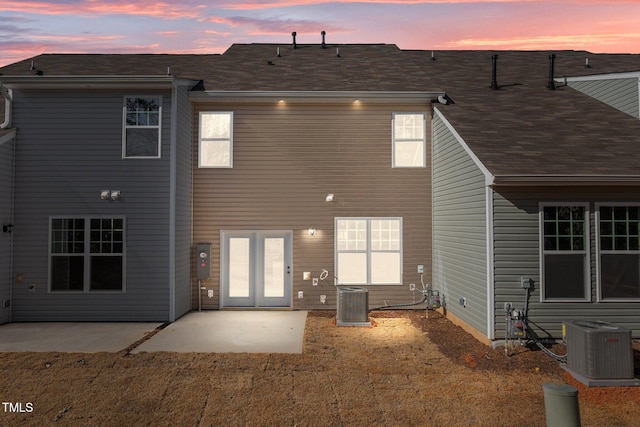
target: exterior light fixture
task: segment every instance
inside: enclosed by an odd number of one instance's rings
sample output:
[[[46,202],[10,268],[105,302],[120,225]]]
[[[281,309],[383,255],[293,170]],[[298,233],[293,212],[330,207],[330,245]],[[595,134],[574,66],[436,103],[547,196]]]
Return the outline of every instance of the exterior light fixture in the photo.
[[[121,191],[119,190],[101,190],[100,194],[100,198],[103,200],[117,200],[121,198]]]
[[[325,201],[328,202],[333,202],[334,200],[334,194],[332,193],[330,193],[326,195]]]
[[[310,227],[309,229],[308,227],[308,232],[309,236],[313,236],[315,235],[315,231],[316,231],[314,227]]]

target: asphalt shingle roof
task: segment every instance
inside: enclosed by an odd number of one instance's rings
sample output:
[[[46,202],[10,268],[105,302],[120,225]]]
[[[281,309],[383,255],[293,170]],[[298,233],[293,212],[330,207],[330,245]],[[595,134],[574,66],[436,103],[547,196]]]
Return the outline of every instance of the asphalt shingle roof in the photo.
[[[582,51],[436,51],[432,60],[432,51],[402,50],[391,44],[347,45],[298,45],[297,50],[286,44],[236,44],[220,55],[42,55],[0,68],[0,82],[3,76],[26,76],[40,74],[46,76],[166,76],[169,66],[172,76],[201,81],[207,91],[445,91],[454,103],[435,106],[448,120],[487,169],[494,175],[583,176],[640,176],[640,120],[617,110],[560,83],[556,83],[557,90],[547,90],[549,75],[549,54],[556,53],[555,77],[589,75],[640,71],[640,55],[594,54]],[[497,67],[498,90],[491,90],[492,64],[491,57],[498,54]],[[588,57],[590,68],[584,67]]]

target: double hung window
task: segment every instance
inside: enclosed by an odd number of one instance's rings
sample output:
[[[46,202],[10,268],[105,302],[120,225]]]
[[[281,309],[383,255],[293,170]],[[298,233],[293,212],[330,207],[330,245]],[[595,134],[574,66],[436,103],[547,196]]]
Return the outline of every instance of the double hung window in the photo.
[[[336,275],[339,284],[402,284],[402,218],[335,218]]]
[[[199,157],[198,166],[202,168],[229,168],[233,167],[233,112],[201,112],[199,116]]]
[[[126,97],[123,109],[124,118],[123,141],[123,158],[160,158],[161,134],[160,130],[161,120],[161,98],[157,97]]]
[[[610,205],[600,205],[597,210],[598,226],[600,296],[601,300],[615,300],[640,299],[640,206]]]
[[[586,205],[560,204],[562,205],[546,205],[541,207],[542,269],[542,291],[543,299],[547,301],[589,301],[589,276],[588,249],[589,245],[588,212]]]
[[[392,127],[393,131],[393,167],[426,167],[426,115],[423,113],[395,113],[393,116],[393,123]]]
[[[50,291],[122,291],[124,287],[124,269],[125,233],[124,218],[52,218],[50,224]]]

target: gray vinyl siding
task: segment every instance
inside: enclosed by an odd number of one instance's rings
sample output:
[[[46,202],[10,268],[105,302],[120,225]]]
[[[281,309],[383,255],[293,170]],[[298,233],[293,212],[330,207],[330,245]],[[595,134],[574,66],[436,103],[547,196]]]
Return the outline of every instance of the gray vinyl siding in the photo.
[[[15,283],[13,291],[13,321],[63,320],[76,321],[156,321],[169,320],[169,158],[171,97],[169,92],[120,92],[113,90],[80,92],[14,91],[14,125],[20,129],[20,143],[16,145],[16,159],[14,271],[24,279]],[[64,293],[48,291],[48,273],[49,217],[54,216],[124,216],[126,220],[125,292],[101,293]],[[122,120],[123,96],[163,95],[162,146],[160,159],[122,159]],[[101,189],[119,189],[122,193],[121,201],[100,200]]]
[[[601,101],[619,110],[636,118],[640,117],[640,105],[639,82],[638,78],[626,78],[622,79],[582,81],[569,82],[569,86],[592,97]]]
[[[640,302],[598,302],[597,274],[596,265],[597,258],[595,236],[595,204],[605,202],[639,202],[640,198],[634,189],[552,188],[519,189],[499,190],[494,195],[495,281],[495,308],[496,338],[504,337],[504,302],[512,302],[516,308],[525,308],[525,292],[520,286],[520,276],[530,276],[534,281],[534,288],[529,301],[529,319],[539,335],[545,337],[547,333],[556,338],[561,338],[561,323],[566,320],[600,320],[617,324],[633,330],[634,337],[640,337]],[[590,239],[591,302],[568,303],[558,302],[540,302],[539,209],[539,202],[585,202],[589,204],[590,218]]]
[[[430,135],[428,108],[387,105],[360,106],[299,104],[283,107],[265,104],[224,104],[196,105],[193,128],[197,132],[198,111],[234,111],[234,147],[233,168],[219,169],[197,168],[197,134],[194,139],[194,242],[212,242],[212,278],[202,284],[214,293],[209,299],[206,290],[202,291],[203,309],[219,309],[220,281],[220,230],[293,230],[293,309],[336,309],[336,290],[331,277],[334,271],[334,217],[403,217],[403,284],[391,286],[368,286],[370,308],[381,305],[419,301],[421,294],[409,291],[409,283],[421,284],[416,265],[425,265],[424,283],[429,283],[431,275],[430,239],[431,219],[430,167],[392,169],[391,119],[393,111],[427,112],[427,135]],[[303,271],[311,272],[312,277],[318,277],[324,267],[330,272],[329,278],[314,287],[311,281],[303,281]],[[327,203],[324,197],[329,193],[335,193],[335,202]],[[308,236],[308,227],[316,227],[316,236]],[[327,304],[320,304],[320,295],[327,295]],[[297,291],[304,291],[304,299],[297,299]],[[430,149],[427,145],[427,165],[430,165]],[[194,307],[197,307],[197,292],[194,292]]]
[[[435,116],[433,126],[433,261],[433,285],[435,290],[439,290],[446,305],[446,310],[483,334],[488,335],[487,326],[487,296],[486,192],[484,175],[440,118]],[[466,308],[459,304],[461,298],[466,298]]]
[[[191,145],[192,135],[191,127],[192,117],[192,109],[186,87],[178,87],[176,94],[177,104],[176,159],[175,163],[176,167],[175,241],[175,288],[174,292],[175,316],[177,318],[189,311],[191,307],[191,288],[190,284],[192,256],[191,252],[192,236],[192,193],[191,189],[192,173],[192,149]]]
[[[11,140],[4,143],[0,143],[0,199],[2,202],[0,205],[0,225],[9,224],[12,222],[11,209],[13,177],[12,178],[13,153],[14,141]],[[0,324],[10,321],[10,307],[4,307],[4,301],[10,300],[11,270],[10,264],[11,256],[11,234],[0,232]]]

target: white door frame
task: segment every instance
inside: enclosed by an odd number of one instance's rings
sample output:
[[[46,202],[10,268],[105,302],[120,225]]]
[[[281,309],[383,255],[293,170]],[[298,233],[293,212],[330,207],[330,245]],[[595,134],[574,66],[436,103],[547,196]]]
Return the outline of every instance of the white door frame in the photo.
[[[291,308],[293,303],[292,292],[293,285],[292,258],[292,248],[293,232],[289,230],[223,230],[220,234],[220,308],[232,307],[237,308]],[[283,246],[282,272],[275,271],[275,277],[282,277],[282,293],[278,295],[269,295],[265,287],[265,277],[269,274],[265,272],[265,243],[270,239],[283,239],[284,247]],[[236,268],[247,269],[238,276],[247,282],[246,294],[230,296],[231,261],[230,248],[232,239],[237,240],[238,246],[246,255],[244,259],[240,256],[240,265],[236,264]]]

